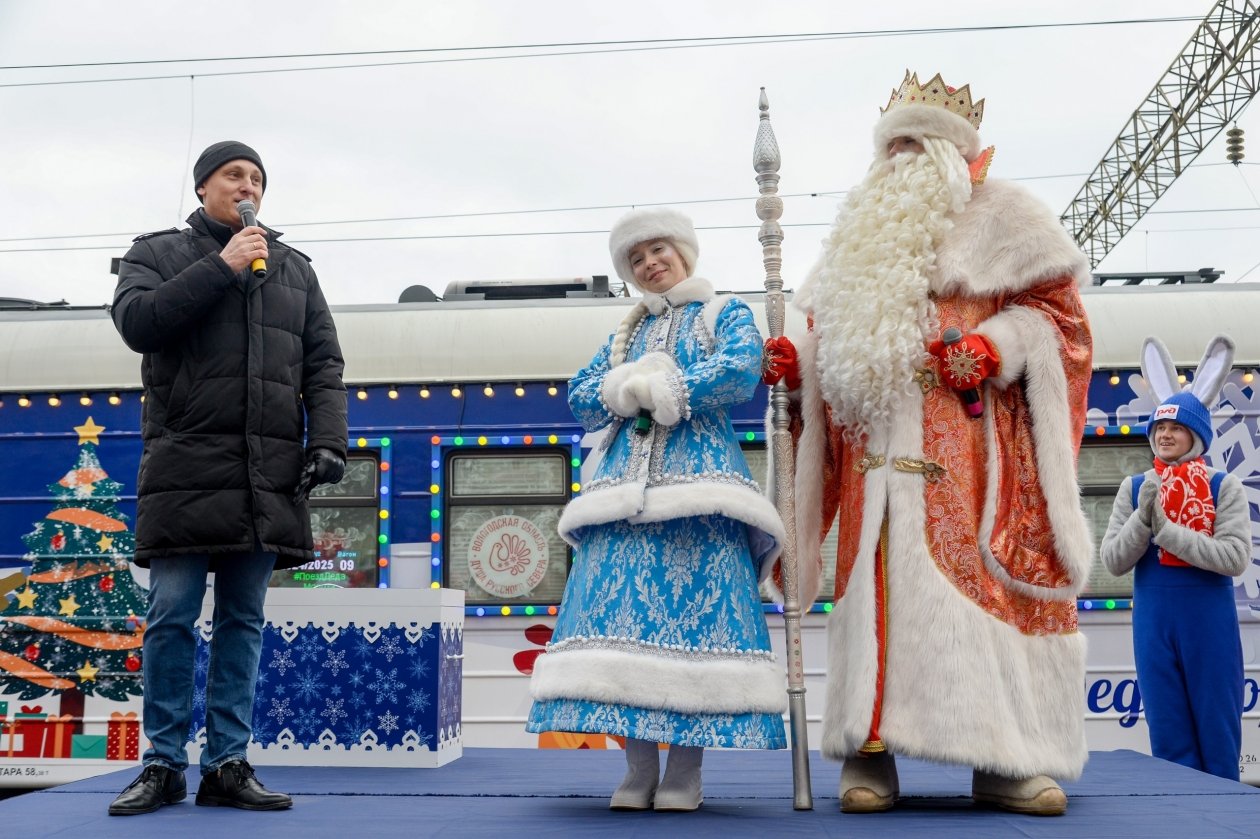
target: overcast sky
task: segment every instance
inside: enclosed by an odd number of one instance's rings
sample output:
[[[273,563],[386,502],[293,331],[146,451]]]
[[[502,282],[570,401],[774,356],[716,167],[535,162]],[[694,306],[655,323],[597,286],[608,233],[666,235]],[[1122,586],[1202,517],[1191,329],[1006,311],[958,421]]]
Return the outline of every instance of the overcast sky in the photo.
[[[190,164],[210,142],[238,138],[259,150],[269,176],[259,218],[311,256],[331,303],[389,303],[413,283],[442,292],[449,281],[612,275],[605,231],[630,206],[675,201],[701,227],[699,272],[721,289],[752,290],[762,283],[751,159],[759,86],[766,86],[783,161],[786,286],[799,284],[847,187],[860,180],[871,158],[870,128],[908,67],[925,79],[937,71],[987,101],[981,139],[998,148],[990,176],[1019,179],[1061,214],[1138,105],[1188,40],[1211,0],[1064,0],[844,3],[833,0],[640,0],[635,3],[474,0],[411,2],[90,2],[0,1],[0,295],[96,306],[112,298],[110,263],[138,233],[178,225],[196,207]],[[1222,135],[1097,269],[1117,272],[1215,267],[1236,282],[1260,260],[1260,168],[1227,166]],[[1197,21],[900,35],[678,48],[661,43],[528,48],[537,45],[1112,21],[1190,16]],[[1246,110],[1238,125],[1255,130],[1247,163],[1260,163],[1260,122]],[[381,66],[241,74],[250,71],[340,64]],[[135,64],[30,69],[21,66],[126,62]],[[311,58],[227,60],[293,54],[322,54]]]

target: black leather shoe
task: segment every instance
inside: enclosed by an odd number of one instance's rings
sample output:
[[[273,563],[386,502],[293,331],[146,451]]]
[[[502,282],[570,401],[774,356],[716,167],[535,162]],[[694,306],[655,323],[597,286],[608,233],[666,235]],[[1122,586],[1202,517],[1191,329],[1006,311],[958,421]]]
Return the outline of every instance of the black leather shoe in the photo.
[[[184,773],[158,764],[146,765],[139,777],[128,786],[109,806],[109,815],[133,815],[154,812],[164,805],[176,803],[186,798],[187,790]]]
[[[194,802],[201,806],[227,806],[250,810],[275,810],[286,809],[292,806],[292,799],[288,795],[267,790],[256,778],[253,768],[244,759],[224,764],[215,772],[203,776]]]

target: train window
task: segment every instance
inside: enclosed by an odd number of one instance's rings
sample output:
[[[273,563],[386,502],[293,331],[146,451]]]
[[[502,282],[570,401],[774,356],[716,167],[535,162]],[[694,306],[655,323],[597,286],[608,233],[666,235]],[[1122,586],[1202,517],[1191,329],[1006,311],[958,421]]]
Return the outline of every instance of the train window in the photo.
[[[1082,505],[1093,536],[1096,552],[1106,532],[1116,494],[1125,477],[1149,469],[1152,461],[1151,450],[1144,436],[1137,437],[1109,438],[1097,442],[1087,439],[1081,447],[1078,463],[1078,478],[1081,490]],[[1103,566],[1096,553],[1088,582],[1081,596],[1086,598],[1113,597],[1130,598],[1133,592],[1133,576],[1132,571],[1120,577],[1113,576]]]
[[[456,497],[538,495],[565,496],[568,471],[568,466],[562,454],[553,453],[545,456],[534,455],[458,456],[451,460],[451,495]]]
[[[445,461],[450,490],[445,513],[446,586],[464,590],[466,604],[559,604],[569,569],[569,548],[556,531],[559,518],[571,494],[568,482],[570,453],[561,449],[499,450],[480,452],[452,451]]]
[[[310,505],[311,523],[315,557],[312,561],[293,569],[278,570],[271,576],[272,587],[315,588],[376,588],[379,581],[379,546],[380,520],[379,461],[375,452],[356,450],[348,454],[345,475],[340,483],[318,486],[311,492]]]
[[[839,528],[837,515],[837,521],[833,523],[821,547],[821,554],[823,558],[823,578],[819,591],[819,602],[830,602],[835,588],[835,561]],[[768,476],[769,460],[768,453],[764,443],[754,443],[743,446],[743,451],[753,478],[764,491]],[[771,598],[764,584],[762,590],[762,600],[771,603]]]

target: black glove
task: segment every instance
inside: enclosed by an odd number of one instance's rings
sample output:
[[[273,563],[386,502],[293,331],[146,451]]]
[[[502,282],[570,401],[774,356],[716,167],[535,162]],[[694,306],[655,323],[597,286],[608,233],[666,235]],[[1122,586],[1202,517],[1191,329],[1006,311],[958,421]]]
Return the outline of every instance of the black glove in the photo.
[[[316,447],[309,451],[293,496],[293,503],[298,504],[307,500],[312,488],[318,485],[338,483],[342,479],[345,469],[345,461],[340,455],[326,448]]]

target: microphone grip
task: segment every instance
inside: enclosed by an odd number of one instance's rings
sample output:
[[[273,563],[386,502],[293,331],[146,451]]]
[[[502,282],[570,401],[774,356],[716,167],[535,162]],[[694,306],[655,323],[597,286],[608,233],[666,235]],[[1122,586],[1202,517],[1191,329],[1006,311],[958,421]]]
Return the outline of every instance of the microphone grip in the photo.
[[[652,416],[650,412],[641,408],[634,422],[634,433],[641,435],[646,435],[650,430],[652,423]]]
[[[957,391],[963,403],[964,409],[970,418],[974,419],[982,417],[983,412],[983,402],[978,387]],[[957,343],[963,339],[963,332],[957,327],[949,327],[941,334],[941,340],[944,345],[949,346]]]
[[[251,201],[242,201],[237,204],[238,214],[244,227],[257,226],[255,204]],[[250,269],[254,277],[261,279],[265,278],[267,274],[266,260],[259,258],[253,260],[250,265]]]

